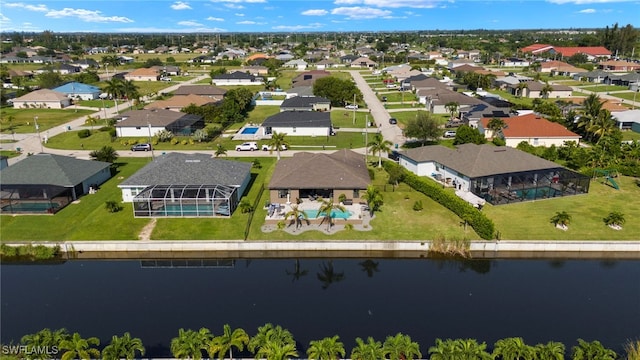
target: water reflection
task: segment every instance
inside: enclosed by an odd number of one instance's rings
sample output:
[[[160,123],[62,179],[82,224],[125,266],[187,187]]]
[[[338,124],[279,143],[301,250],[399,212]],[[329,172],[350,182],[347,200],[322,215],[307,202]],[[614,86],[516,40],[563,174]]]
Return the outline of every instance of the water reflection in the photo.
[[[302,276],[306,276],[308,272],[308,270],[306,269],[302,269],[300,265],[300,260],[296,258],[293,271],[285,270],[286,274],[292,277],[292,282],[299,280]]]
[[[369,278],[373,277],[373,274],[379,271],[378,267],[379,263],[374,261],[370,259],[368,259],[358,264],[362,267],[362,271],[366,272]]]
[[[317,279],[322,282],[322,289],[326,290],[331,284],[339,282],[344,280],[345,278],[344,272],[335,272],[333,265],[333,260],[329,260],[327,263],[323,262],[320,266],[321,271],[317,275]]]

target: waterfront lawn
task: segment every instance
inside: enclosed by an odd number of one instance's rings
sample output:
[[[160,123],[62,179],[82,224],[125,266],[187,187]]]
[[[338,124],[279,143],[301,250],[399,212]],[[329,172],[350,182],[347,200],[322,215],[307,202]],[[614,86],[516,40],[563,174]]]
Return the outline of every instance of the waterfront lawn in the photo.
[[[230,218],[158,218],[156,225],[152,234],[152,239],[157,240],[197,240],[220,239],[242,240],[249,216],[249,214],[242,214],[241,210],[237,208]],[[261,165],[260,169],[252,168],[252,183],[245,197],[253,204],[260,193],[261,184],[266,184],[271,176],[276,162],[276,158],[258,158]],[[231,158],[230,160],[244,161],[250,162],[255,160],[252,158]],[[264,214],[261,220],[254,216],[254,222],[259,221],[264,221]],[[258,207],[262,210],[263,200],[258,203]]]
[[[261,230],[267,211],[261,208],[257,210],[248,240],[268,240],[293,241],[316,240],[333,240],[337,239],[350,240],[423,240],[441,237],[448,239],[480,239],[470,226],[465,231],[458,217],[450,211],[424,195],[414,190],[402,183],[394,191],[392,186],[387,184],[388,176],[384,170],[376,168],[373,184],[381,190],[384,200],[384,204],[371,221],[370,231],[348,230],[343,230],[328,236],[319,230],[326,229],[326,224],[318,225],[319,231],[310,230],[294,236],[282,230],[267,232]],[[413,205],[417,200],[422,201],[424,209],[418,212],[413,210]],[[268,194],[266,190],[260,203],[268,202]],[[335,224],[339,224],[338,218]]]
[[[105,202],[111,200],[120,202],[122,198],[120,189],[116,186],[150,161],[145,158],[123,158],[119,161],[118,173],[102,185],[96,194],[84,195],[75,203],[70,204],[54,215],[28,215],[18,216],[4,215],[0,216],[0,238],[4,241],[54,241],[77,240],[136,240],[141,229],[148,223],[149,219],[133,218],[132,205],[123,203],[123,209],[116,213],[109,213],[105,208]]]
[[[3,121],[0,128],[1,132],[10,133],[12,129],[15,133],[36,133],[34,119],[37,115],[37,120],[41,134],[49,129],[63,124],[86,115],[94,113],[94,111],[88,110],[60,109],[24,109],[2,108],[3,119],[7,119],[13,115],[13,119],[10,130],[8,121]]]
[[[632,177],[619,177],[614,179],[620,186],[620,190],[616,190],[609,186],[602,184],[602,178],[591,182],[589,194],[522,203],[496,206],[487,205],[483,210],[496,224],[496,229],[500,231],[503,239],[528,240],[637,240],[640,233],[640,202],[629,200],[640,198],[640,188]],[[626,220],[622,230],[617,231],[610,228],[604,224],[603,218],[613,211],[618,211],[624,214]],[[550,218],[557,212],[567,211],[573,217],[567,231],[558,230],[550,222]]]

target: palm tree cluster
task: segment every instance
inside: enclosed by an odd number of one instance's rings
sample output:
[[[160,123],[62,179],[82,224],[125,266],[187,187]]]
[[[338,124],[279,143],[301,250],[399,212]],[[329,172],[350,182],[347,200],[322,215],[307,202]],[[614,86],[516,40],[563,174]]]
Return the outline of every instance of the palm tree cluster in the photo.
[[[254,354],[256,359],[283,360],[299,356],[294,337],[287,329],[268,323],[257,329],[256,335],[251,337],[241,328],[233,329],[226,323],[220,336],[214,336],[207,327],[196,330],[179,329],[177,337],[171,339],[171,353],[175,358],[200,360],[204,358],[217,359],[233,358],[233,348],[241,352],[245,349]],[[473,339],[436,339],[435,344],[428,348],[429,360],[565,360],[565,345],[559,342],[551,341],[544,344],[528,345],[520,336],[496,340],[491,353],[487,349],[487,344]],[[94,337],[84,339],[79,333],[69,334],[66,329],[51,330],[44,329],[36,333],[23,336],[21,342],[28,350],[32,348],[58,350],[62,360],[100,358],[108,360],[123,359],[129,360],[145,354],[145,349],[140,338],[132,338],[128,332],[120,336],[113,336],[109,344],[100,352],[97,348],[99,340]],[[412,341],[410,336],[400,333],[386,338],[384,342],[378,341],[371,337],[364,340],[358,337],[349,357],[354,360],[409,360],[422,358],[419,343]],[[339,335],[311,341],[306,352],[309,360],[336,360],[344,358],[347,353]],[[570,360],[613,360],[617,358],[616,352],[603,346],[599,341],[586,341],[578,338],[577,344],[571,348]],[[637,359],[640,340],[628,341],[625,347],[627,359]],[[25,359],[50,359],[52,354],[34,352],[27,354],[19,354]]]
[[[592,141],[596,141],[598,143],[605,138],[611,135],[618,130],[615,125],[615,121],[609,110],[603,108],[603,103],[597,94],[591,94],[582,102],[583,112],[575,122],[575,114],[571,114],[574,120],[573,123],[574,130]]]
[[[115,77],[110,80],[106,80],[103,91],[109,95],[114,101],[116,109],[116,112],[118,112],[118,99],[126,99],[130,100],[139,101],[140,97],[139,89],[135,83],[131,80],[125,80]]]

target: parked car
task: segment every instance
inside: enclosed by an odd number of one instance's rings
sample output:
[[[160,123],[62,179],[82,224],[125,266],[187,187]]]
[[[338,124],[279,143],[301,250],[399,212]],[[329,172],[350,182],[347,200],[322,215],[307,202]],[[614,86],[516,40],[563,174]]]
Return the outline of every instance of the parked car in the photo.
[[[382,96],[382,101],[385,102],[388,100],[387,96]]]
[[[263,144],[262,146],[262,150],[264,151],[268,151],[272,149],[271,148],[268,144]],[[282,143],[280,150],[282,151],[287,150],[287,146],[283,144]]]
[[[398,87],[398,85],[396,84],[387,84],[386,87],[389,88],[394,89]]]
[[[358,109],[358,105],[356,104],[348,104],[350,105],[346,105],[345,108],[346,109]]]
[[[131,147],[131,151],[148,151],[152,150],[152,148],[151,144],[147,143],[143,143],[141,144],[137,144]]]
[[[444,133],[444,137],[447,138],[451,138],[456,136],[456,132],[454,131],[445,131]]]
[[[399,152],[396,150],[392,150],[392,151],[388,153],[388,158],[396,162],[400,161],[399,160]]]
[[[163,81],[171,82],[172,81],[171,77],[168,77],[164,76],[166,77],[161,77],[160,80]]]
[[[258,150],[258,147],[256,142],[246,142],[236,146],[235,149],[237,151],[253,151]]]
[[[389,120],[389,124],[392,124],[393,125],[397,124],[397,119],[395,118],[390,118]]]

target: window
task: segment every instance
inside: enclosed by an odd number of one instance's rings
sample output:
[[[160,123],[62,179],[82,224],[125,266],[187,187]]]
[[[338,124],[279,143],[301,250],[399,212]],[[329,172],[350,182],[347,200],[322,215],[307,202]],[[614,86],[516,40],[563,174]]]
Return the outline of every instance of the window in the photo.
[[[278,197],[281,198],[286,198],[289,192],[288,190],[278,190]]]
[[[139,130],[142,128],[138,126],[137,125],[136,129]]]
[[[360,197],[359,195],[359,191],[361,190],[357,189],[354,189],[353,192],[353,198],[356,199],[354,198],[358,198]]]

